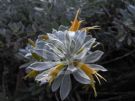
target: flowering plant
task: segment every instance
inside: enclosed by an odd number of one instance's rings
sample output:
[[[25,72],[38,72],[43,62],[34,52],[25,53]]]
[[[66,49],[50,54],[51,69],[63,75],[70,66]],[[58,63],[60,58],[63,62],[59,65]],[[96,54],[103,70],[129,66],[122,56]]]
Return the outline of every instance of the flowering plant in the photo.
[[[78,15],[80,10],[78,10],[75,18],[70,28],[62,26],[60,26],[58,31],[53,29],[52,33],[47,33],[47,35],[39,35],[39,36],[35,43],[31,40],[29,40],[29,43],[31,43],[31,48],[28,49],[30,50],[26,55],[26,56],[31,55],[35,57],[38,60],[28,66],[27,69],[33,70],[27,74],[26,77],[31,77],[36,75],[35,80],[40,81],[41,84],[48,83],[50,84],[53,92],[54,92],[60,88],[60,96],[63,101],[66,98],[70,92],[71,88],[71,80],[70,75],[72,74],[76,81],[77,81],[83,84],[88,84],[93,88],[95,96],[97,95],[95,87],[95,82],[94,77],[97,78],[97,79],[100,84],[100,79],[106,80],[97,72],[100,71],[106,71],[108,70],[99,65],[95,64],[94,63],[100,59],[103,54],[103,52],[99,50],[94,51],[90,51],[97,38],[93,38],[91,35],[87,35],[87,31],[90,30],[95,29],[99,29],[99,27],[97,26],[88,27],[80,29],[80,25],[82,21],[78,21]]]

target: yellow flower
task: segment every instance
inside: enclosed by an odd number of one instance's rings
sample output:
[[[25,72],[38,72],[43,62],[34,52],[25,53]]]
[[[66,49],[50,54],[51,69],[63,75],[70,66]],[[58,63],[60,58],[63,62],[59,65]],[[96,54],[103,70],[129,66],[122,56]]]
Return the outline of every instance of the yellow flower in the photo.
[[[101,84],[100,79],[98,78],[100,78],[106,81],[106,79],[99,74],[97,72],[94,68],[91,67],[86,64],[78,62],[74,62],[74,64],[77,68],[78,66],[83,72],[84,70],[84,73],[88,76],[91,81],[91,83],[90,84],[94,91],[94,95],[97,96],[97,94],[95,86],[95,81],[93,76],[95,76],[97,79],[99,83],[100,84]]]
[[[50,70],[49,75],[50,79],[49,77],[49,83],[51,86],[52,81],[56,78],[60,71],[63,69],[64,65],[65,64],[59,64],[57,65],[53,68]]]
[[[35,42],[33,40],[29,39],[28,38],[28,42],[31,46],[35,47]]]
[[[70,26],[69,31],[77,32],[75,31],[79,30],[81,24],[83,21],[79,21],[78,18],[80,11],[80,10],[79,8],[74,19],[75,20],[71,22],[71,28]],[[98,26],[94,26],[90,27],[86,27],[81,29],[80,30],[85,31],[87,31],[95,29],[100,29],[100,27]]]
[[[80,27],[80,25],[82,21],[80,21],[78,20],[78,16],[80,12],[80,9],[78,9],[78,10],[75,17],[73,22],[70,23],[72,24],[71,27],[70,26],[69,31],[74,31],[74,32],[78,30]]]
[[[35,78],[38,74],[40,72],[33,70],[32,70],[29,72],[28,73],[24,78],[24,79],[31,78]]]

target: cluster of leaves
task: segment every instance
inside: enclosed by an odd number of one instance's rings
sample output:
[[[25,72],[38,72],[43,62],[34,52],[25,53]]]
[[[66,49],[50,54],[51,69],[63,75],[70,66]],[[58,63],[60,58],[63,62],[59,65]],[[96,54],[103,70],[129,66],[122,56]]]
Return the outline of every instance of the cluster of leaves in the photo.
[[[104,43],[106,46],[109,40],[109,42],[108,47],[118,49],[122,48],[124,46],[129,46],[134,47],[135,40],[134,31],[134,18],[133,20],[135,10],[135,6],[126,1],[118,0],[114,1],[112,0],[106,1],[108,0],[104,0],[98,1],[98,0],[93,3],[95,4],[94,6],[92,1],[92,3],[87,3],[85,7],[81,9],[83,10],[82,14],[84,18],[85,16],[87,24],[84,26],[88,26],[91,25],[96,24],[100,26],[101,26],[101,30],[98,33],[100,32],[102,34],[95,35],[100,38],[98,39],[101,41],[102,39]]]
[[[52,4],[51,6],[51,2],[48,1],[46,2],[34,0],[1,0],[0,3],[1,7],[0,5],[0,53],[1,51],[0,58],[1,63],[0,66],[0,79],[2,82],[0,83],[2,91],[2,96],[3,96],[7,99],[13,99],[13,95],[16,95],[17,87],[19,81],[17,80],[22,79],[21,75],[23,74],[19,72],[18,73],[20,64],[24,63],[26,61],[21,56],[17,54],[19,49],[19,48],[27,46],[26,45],[28,37],[29,38],[33,38],[37,36],[38,34],[42,33],[42,34],[51,29],[51,27],[57,28],[59,20],[59,16],[52,16],[52,14],[55,15],[50,11]]]
[[[17,101],[22,101],[26,100],[33,101],[42,101],[48,98],[48,101],[54,98],[58,99],[57,98],[57,94],[53,95],[47,87],[40,87],[35,83],[31,80],[24,80],[22,79],[24,75],[24,70],[19,70],[18,66],[27,61],[24,58],[17,54],[19,49],[26,46],[27,40],[29,38],[35,39],[39,34],[44,34],[51,31],[53,27],[57,29],[59,25],[69,25],[72,18],[78,8],[81,8],[82,11],[80,17],[81,19],[85,20],[82,26],[100,25],[101,30],[93,31],[89,33],[96,37],[99,42],[101,42],[101,47],[106,54],[104,55],[103,59],[100,63],[105,65],[105,67],[111,67],[111,63],[117,61],[126,57],[131,57],[129,58],[134,59],[135,45],[135,18],[134,20],[135,14],[135,5],[134,7],[135,1],[133,0],[0,0],[0,59],[1,62],[0,67],[0,80],[2,81],[0,84],[2,95],[5,96],[5,100],[7,99]],[[118,87],[113,83],[115,81],[111,80],[107,82],[113,85],[114,89]],[[110,91],[110,88],[103,85],[104,89],[99,91]],[[80,100],[80,98],[76,92],[70,95],[75,95],[75,99]],[[113,78],[111,74],[118,72],[112,72],[109,74],[107,74],[107,77]],[[73,92],[77,90],[80,92],[81,90],[77,88],[73,89]],[[69,99],[74,101],[74,97],[69,97]],[[102,94],[99,98],[103,99]],[[117,86],[120,87],[122,82]],[[133,76],[135,71],[132,71]],[[121,72],[120,75],[124,75]],[[110,71],[114,69],[111,68]],[[124,72],[128,69],[125,69],[124,71]],[[121,67],[122,69],[122,64]],[[81,86],[77,84],[79,86]]]

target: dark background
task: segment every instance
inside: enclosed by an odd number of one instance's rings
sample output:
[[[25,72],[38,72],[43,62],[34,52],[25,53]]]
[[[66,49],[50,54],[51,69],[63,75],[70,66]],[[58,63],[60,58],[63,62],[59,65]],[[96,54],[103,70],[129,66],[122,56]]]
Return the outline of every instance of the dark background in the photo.
[[[33,40],[35,40],[39,34],[46,34],[47,32],[51,32],[52,28],[57,28],[61,25],[69,26],[70,22],[73,18],[78,8],[82,8],[81,9],[80,19],[85,20],[81,27],[85,27],[94,25],[98,25],[102,28],[99,30],[91,31],[88,33],[97,38],[97,41],[101,43],[101,44],[95,48],[99,49],[105,52],[102,58],[98,63],[102,65],[108,69],[108,72],[101,73],[107,80],[107,82],[102,82],[102,86],[97,85],[98,98],[93,98],[93,93],[91,89],[86,90],[88,87],[80,84],[72,78],[72,90],[69,96],[65,101],[135,101],[135,0],[40,0],[0,0],[0,101],[60,101],[59,92],[52,93],[47,84],[40,86],[33,79],[29,79],[25,80],[22,78],[26,75],[25,68],[18,68],[22,65],[29,62],[29,61],[19,54],[19,49],[24,48],[27,44],[27,39],[30,38]]]

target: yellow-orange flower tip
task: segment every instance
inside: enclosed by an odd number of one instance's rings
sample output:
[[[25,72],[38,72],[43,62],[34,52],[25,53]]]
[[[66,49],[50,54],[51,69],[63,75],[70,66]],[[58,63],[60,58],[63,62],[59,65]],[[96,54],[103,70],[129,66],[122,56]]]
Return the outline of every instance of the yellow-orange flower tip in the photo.
[[[48,35],[40,35],[39,38],[41,38],[43,40],[48,40],[49,39]]]
[[[83,22],[78,20],[78,16],[80,12],[80,9],[78,9],[76,15],[74,19],[75,20],[71,22],[71,28],[70,26],[69,31],[73,31],[73,32],[77,31],[80,27],[80,24]]]
[[[30,71],[24,78],[25,79],[29,78],[33,78],[37,76],[39,72],[34,70]]]
[[[64,65],[65,64],[59,64],[52,69],[50,69],[49,78],[50,76],[49,81],[49,85],[51,85],[52,81],[56,78],[60,71],[63,69]]]
[[[28,43],[34,47],[35,47],[35,45],[34,41],[29,38],[28,41]]]

